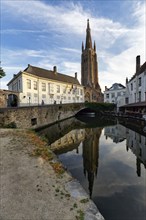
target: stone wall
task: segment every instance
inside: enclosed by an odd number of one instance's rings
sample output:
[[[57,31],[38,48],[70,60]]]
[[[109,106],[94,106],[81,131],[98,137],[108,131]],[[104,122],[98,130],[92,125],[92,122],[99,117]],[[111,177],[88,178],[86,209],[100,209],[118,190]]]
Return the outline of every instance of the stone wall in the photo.
[[[40,106],[36,106],[13,108],[1,108],[0,111],[0,126],[6,126],[11,124],[15,124],[17,128],[36,128],[50,124],[54,123],[73,116],[80,110],[84,107],[84,103],[75,103],[73,104],[64,104]]]
[[[14,91],[6,90],[1,90],[0,88],[0,108],[5,108],[9,105],[7,104],[11,104],[8,102],[10,102],[9,97],[9,95],[15,95],[16,96],[18,101],[17,105],[19,105],[19,93]]]

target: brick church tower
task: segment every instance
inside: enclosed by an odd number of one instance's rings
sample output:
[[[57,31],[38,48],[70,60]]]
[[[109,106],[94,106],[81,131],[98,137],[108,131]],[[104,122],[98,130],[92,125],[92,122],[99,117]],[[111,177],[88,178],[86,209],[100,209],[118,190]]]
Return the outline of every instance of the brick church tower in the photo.
[[[86,38],[86,42],[85,47],[84,49],[84,45],[82,42],[82,46],[81,65],[81,84],[84,86],[85,90],[85,101],[94,102],[103,102],[103,94],[101,93],[101,89],[98,80],[98,65],[96,51],[96,45],[94,40],[94,47],[92,47],[91,30],[90,31],[89,18],[87,21]]]

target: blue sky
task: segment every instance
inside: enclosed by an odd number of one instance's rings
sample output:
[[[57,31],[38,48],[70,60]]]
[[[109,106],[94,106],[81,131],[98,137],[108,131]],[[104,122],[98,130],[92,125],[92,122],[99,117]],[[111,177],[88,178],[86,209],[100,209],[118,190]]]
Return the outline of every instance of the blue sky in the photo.
[[[114,82],[125,84],[126,77],[131,78],[135,71],[135,60],[137,55],[141,55],[141,64],[145,63],[146,57],[146,14],[146,0],[91,0],[67,0],[69,1],[61,0],[0,0],[1,22],[1,45],[0,58],[2,67],[6,73],[6,77],[2,78],[1,83],[1,88],[7,88],[6,85],[13,75],[26,68],[28,64],[52,70],[53,66],[57,66],[58,72],[74,76],[74,72],[78,72],[78,76],[79,82],[81,77],[81,49],[82,41],[85,42],[87,21],[89,18],[91,30],[92,41],[95,40],[98,60],[99,72],[99,82],[103,91],[105,86],[110,87]]]

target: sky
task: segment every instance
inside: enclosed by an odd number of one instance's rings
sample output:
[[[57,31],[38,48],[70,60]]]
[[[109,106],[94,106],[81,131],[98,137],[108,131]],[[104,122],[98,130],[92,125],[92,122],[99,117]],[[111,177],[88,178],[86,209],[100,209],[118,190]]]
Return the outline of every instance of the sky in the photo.
[[[126,77],[131,78],[135,72],[135,66],[136,56],[140,54],[141,60],[141,66],[146,60],[146,0],[57,0],[0,0],[0,9],[1,19],[0,27],[1,31],[0,52],[0,57],[1,65],[7,75],[1,79],[1,89],[7,89],[7,83],[12,79],[13,75],[26,68],[28,64],[42,68],[52,70],[53,66],[57,66],[57,72],[73,76],[77,72],[79,81],[81,81],[81,50],[82,40],[85,44],[87,21],[88,18],[90,23],[92,42],[96,41],[96,48],[98,63],[99,83],[103,92],[105,87],[111,87],[113,83],[120,83],[125,85]]]

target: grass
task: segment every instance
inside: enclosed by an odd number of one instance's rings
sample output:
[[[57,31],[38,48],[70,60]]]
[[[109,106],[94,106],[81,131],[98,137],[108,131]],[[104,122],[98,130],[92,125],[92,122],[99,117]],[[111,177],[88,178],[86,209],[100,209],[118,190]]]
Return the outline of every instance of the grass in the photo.
[[[79,220],[84,220],[84,214],[82,210],[78,210],[78,212],[77,210],[78,216],[76,216],[76,219]]]
[[[89,199],[88,198],[80,200],[80,203],[85,203],[89,202]]]
[[[64,167],[63,166],[60,162],[56,162],[54,163],[52,162],[50,163],[56,173],[60,175],[64,173],[65,171]]]

